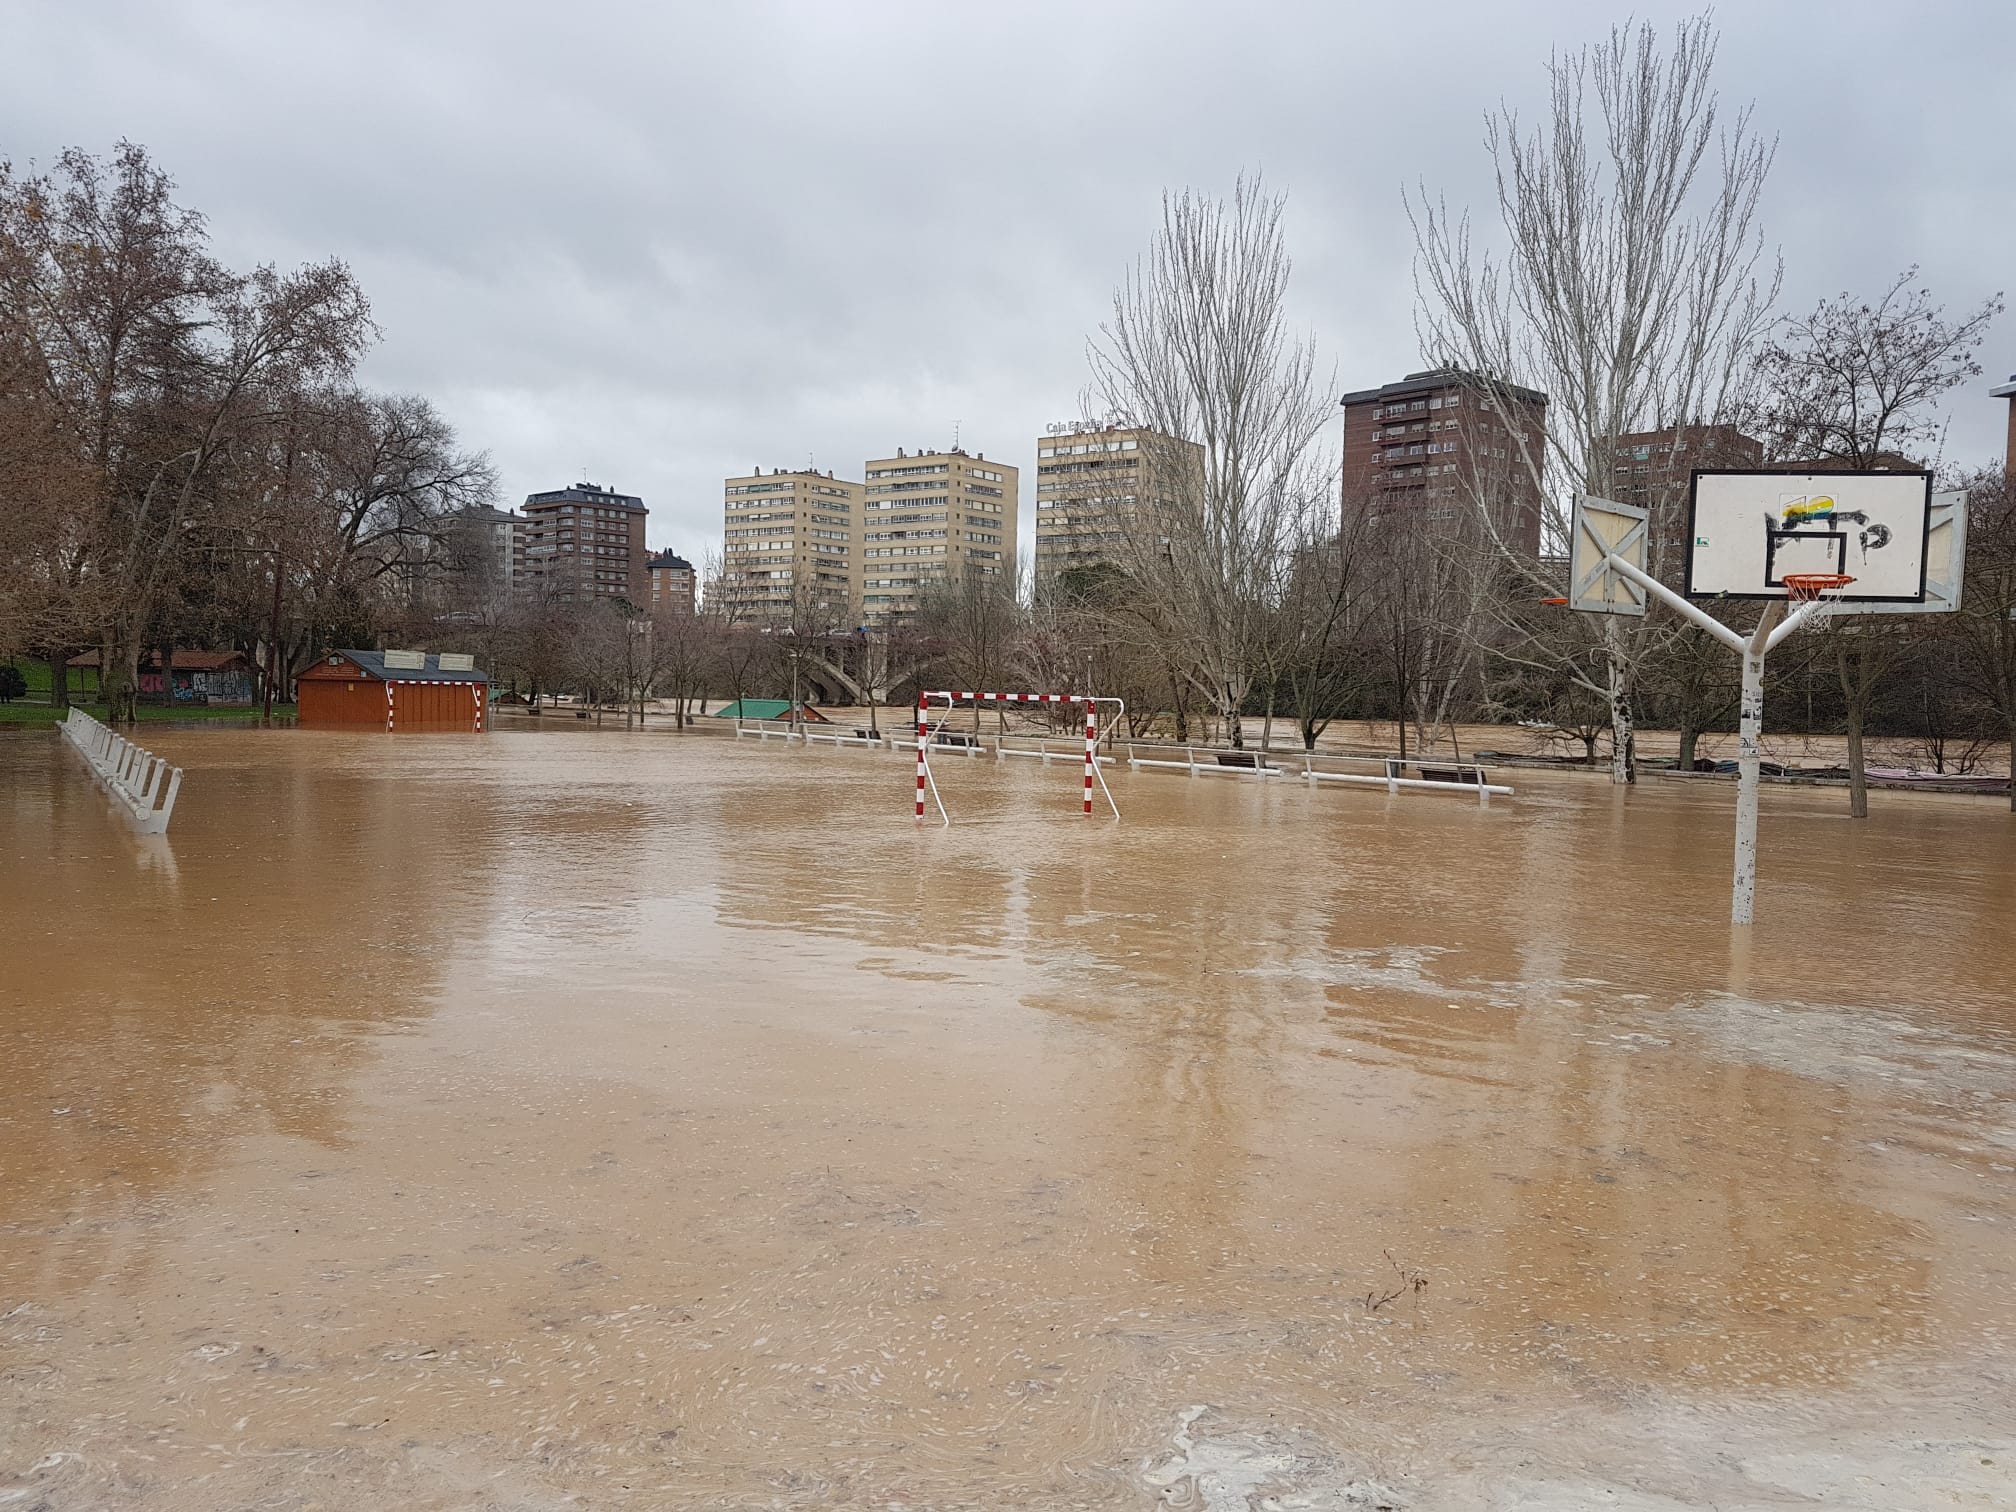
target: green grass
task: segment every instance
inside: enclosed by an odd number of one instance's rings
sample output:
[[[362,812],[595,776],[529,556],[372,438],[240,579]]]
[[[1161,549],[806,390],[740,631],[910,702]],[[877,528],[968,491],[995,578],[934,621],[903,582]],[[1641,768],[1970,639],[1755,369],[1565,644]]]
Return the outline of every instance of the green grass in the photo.
[[[11,663],[22,672],[28,687],[28,698],[46,703],[51,687],[50,663],[45,659],[17,658]],[[98,674],[96,668],[71,668],[69,679],[69,686],[73,700],[81,701],[81,694],[95,694],[98,687]]]
[[[49,662],[40,659],[18,658],[12,663],[21,670],[29,690],[24,698],[0,704],[0,727],[33,727],[59,724],[64,712],[48,703],[51,686]],[[141,703],[136,714],[142,724],[182,721],[220,722],[258,722],[261,713],[260,706],[179,704],[171,706]],[[95,668],[71,668],[68,686],[72,702],[102,720],[106,710],[97,700],[98,676]],[[275,705],[275,717],[293,718],[295,710],[293,705]]]

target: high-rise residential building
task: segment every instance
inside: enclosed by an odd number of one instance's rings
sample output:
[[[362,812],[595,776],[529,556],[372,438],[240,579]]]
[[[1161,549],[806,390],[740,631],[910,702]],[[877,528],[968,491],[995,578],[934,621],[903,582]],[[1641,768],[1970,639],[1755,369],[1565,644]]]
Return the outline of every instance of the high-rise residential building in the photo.
[[[524,582],[562,601],[620,601],[641,609],[647,598],[645,524],[648,511],[641,499],[585,481],[568,488],[529,495],[524,504]]]
[[[1693,470],[1708,468],[1758,468],[1764,466],[1764,444],[1732,425],[1689,425],[1618,436],[1614,444],[1611,492],[1616,501],[1647,509],[1651,520],[1649,566],[1655,574],[1676,579],[1684,564]]]
[[[873,623],[914,611],[920,594],[940,586],[960,583],[994,584],[1013,592],[1019,496],[1019,469],[955,447],[946,451],[910,453],[900,448],[895,456],[866,462],[861,515],[859,585],[863,617]]]
[[[760,468],[752,474],[724,479],[724,539],[721,577],[708,591],[721,594],[723,609],[737,617],[786,618],[797,608],[822,605],[840,618],[851,618],[859,594],[855,554],[855,511],[862,485],[814,470],[763,472]]]
[[[1378,515],[1407,510],[1440,529],[1455,529],[1474,519],[1479,498],[1494,510],[1498,530],[1510,544],[1535,555],[1541,548],[1541,492],[1521,453],[1539,459],[1544,453],[1546,395],[1511,384],[1491,384],[1477,375],[1448,367],[1411,374],[1396,383],[1344,395],[1343,504],[1347,512]]]
[[[1196,443],[1166,436],[1152,430],[1101,425],[1095,422],[1066,422],[1051,426],[1037,442],[1036,529],[1036,574],[1041,581],[1071,567],[1122,560],[1118,537],[1138,527],[1155,506],[1202,482],[1204,449]]]
[[[528,521],[524,515],[479,504],[458,512],[447,520],[439,544],[449,573],[462,585],[479,592],[508,591],[517,587],[524,576]]]
[[[697,608],[696,580],[693,563],[668,549],[654,554],[648,559],[649,595],[648,607],[654,614],[663,611],[692,614]]]

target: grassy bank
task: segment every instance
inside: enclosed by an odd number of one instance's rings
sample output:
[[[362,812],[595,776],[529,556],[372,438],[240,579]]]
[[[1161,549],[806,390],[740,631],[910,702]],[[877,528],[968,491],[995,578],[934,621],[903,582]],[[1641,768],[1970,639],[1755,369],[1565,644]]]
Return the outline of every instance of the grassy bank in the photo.
[[[18,658],[11,663],[21,671],[28,688],[26,696],[0,705],[0,728],[51,726],[61,721],[64,711],[49,704],[52,682],[49,662],[40,659]],[[261,712],[259,706],[178,704],[172,706],[142,703],[136,712],[142,724],[194,721],[235,723],[258,722]],[[95,668],[72,668],[68,679],[71,702],[102,721],[107,711],[99,699],[99,678]],[[293,718],[293,705],[275,706],[275,718]]]

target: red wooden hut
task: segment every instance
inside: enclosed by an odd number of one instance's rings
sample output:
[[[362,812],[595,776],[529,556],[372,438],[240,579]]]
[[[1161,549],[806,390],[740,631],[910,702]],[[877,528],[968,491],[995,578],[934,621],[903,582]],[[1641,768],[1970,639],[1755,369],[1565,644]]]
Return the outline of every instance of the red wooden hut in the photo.
[[[298,723],[305,726],[381,729],[390,732],[421,730],[482,732],[488,726],[488,678],[464,657],[413,652],[348,649],[331,652],[297,676]]]

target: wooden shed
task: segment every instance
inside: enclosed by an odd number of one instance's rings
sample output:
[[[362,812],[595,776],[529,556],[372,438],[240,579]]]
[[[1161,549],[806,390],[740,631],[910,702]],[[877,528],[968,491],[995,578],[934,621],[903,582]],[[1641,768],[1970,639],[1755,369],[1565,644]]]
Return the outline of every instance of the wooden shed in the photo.
[[[304,726],[363,729],[482,732],[488,725],[488,678],[465,656],[436,656],[418,652],[348,649],[331,652],[297,676],[298,722]]]

